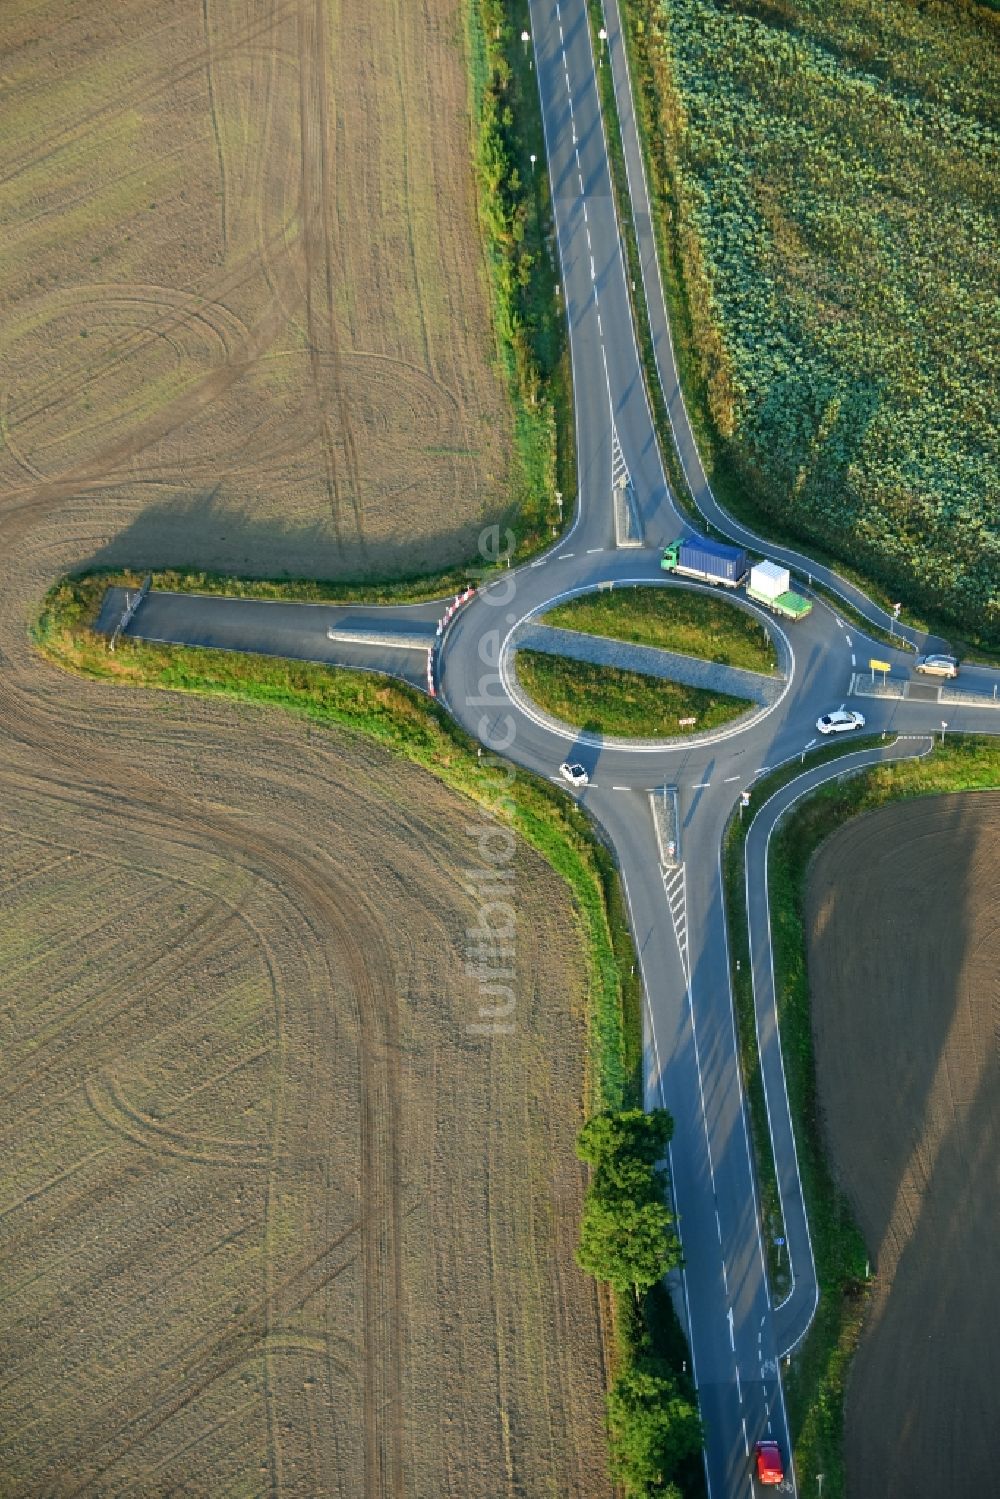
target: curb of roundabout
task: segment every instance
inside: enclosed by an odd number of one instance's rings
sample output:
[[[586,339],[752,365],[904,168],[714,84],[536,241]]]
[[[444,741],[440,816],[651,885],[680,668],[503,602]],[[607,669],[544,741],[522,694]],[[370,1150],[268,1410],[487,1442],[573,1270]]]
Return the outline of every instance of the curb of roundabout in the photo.
[[[505,692],[514,707],[537,726],[568,742],[598,749],[612,749],[629,753],[648,754],[715,744],[735,737],[755,727],[779,708],[793,685],[796,659],[792,643],[784,630],[766,614],[741,600],[732,602],[757,617],[780,642],[783,665],[784,686],[774,701],[743,714],[724,728],[716,731],[643,740],[593,734],[565,723],[542,710],[524,692],[517,678],[514,662],[516,651],[515,636],[526,624],[564,600],[596,592],[594,585],[586,585],[557,594],[531,609],[513,623],[502,641],[498,667]],[[617,586],[657,586],[646,578],[615,580]]]

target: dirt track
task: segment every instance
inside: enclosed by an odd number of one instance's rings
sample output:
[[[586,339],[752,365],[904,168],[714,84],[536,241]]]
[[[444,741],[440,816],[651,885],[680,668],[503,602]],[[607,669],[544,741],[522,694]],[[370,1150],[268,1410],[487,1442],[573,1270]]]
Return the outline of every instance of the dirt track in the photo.
[[[1000,1234],[1000,1052],[997,1023],[1000,990],[1000,793],[981,793],[905,802],[852,821],[825,844],[811,872],[808,893],[809,956],[819,1089],[831,1159],[852,1202],[877,1274],[873,1302],[849,1383],[846,1416],[848,1491],[852,1499],[981,1498],[997,1488],[996,1391],[1000,1382],[1000,1267],[995,1250]]]
[[[521,850],[516,1032],[489,1042],[465,1032],[480,999],[465,969],[467,807],[436,782],[365,744],[258,710],[95,686],[41,664],[25,631],[49,582],[96,557],[322,574],[461,556],[504,460],[502,402],[490,368],[468,201],[465,90],[454,5],[345,7],[342,16],[313,3],[183,6],[18,5],[0,14],[7,125],[0,155],[4,381],[0,407],[0,1266],[4,1375],[0,1409],[0,1472],[4,1494],[492,1495],[605,1493],[601,1362],[594,1294],[571,1260],[583,1184],[572,1151],[582,1089],[584,972],[563,888],[541,861]]]

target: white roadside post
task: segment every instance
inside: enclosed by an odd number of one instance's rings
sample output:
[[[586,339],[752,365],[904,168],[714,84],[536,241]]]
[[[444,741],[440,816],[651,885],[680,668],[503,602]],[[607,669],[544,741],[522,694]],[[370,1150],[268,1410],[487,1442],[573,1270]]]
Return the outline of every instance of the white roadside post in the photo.
[[[598,34],[601,45],[599,60],[599,67],[603,66],[604,54],[608,36],[606,28],[602,26],[599,31]]]
[[[528,53],[528,45],[531,39],[530,32],[525,28],[521,33],[521,40],[524,47],[525,54],[528,59],[530,69],[533,65],[530,55]]]
[[[941,721],[941,743],[944,743],[945,736],[948,726],[947,721]]]

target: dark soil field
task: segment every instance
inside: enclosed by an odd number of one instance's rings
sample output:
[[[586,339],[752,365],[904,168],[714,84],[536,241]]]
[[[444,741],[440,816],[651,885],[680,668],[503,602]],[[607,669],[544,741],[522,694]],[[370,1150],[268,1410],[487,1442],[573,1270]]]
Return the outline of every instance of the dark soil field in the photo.
[[[978,1499],[997,1490],[996,1390],[1000,1387],[1000,1064],[1000,792],[908,800],[853,820],[824,844],[811,871],[806,901],[818,1088],[830,1158],[869,1246],[876,1283],[849,1383],[846,1414],[846,1456],[850,1499]]]

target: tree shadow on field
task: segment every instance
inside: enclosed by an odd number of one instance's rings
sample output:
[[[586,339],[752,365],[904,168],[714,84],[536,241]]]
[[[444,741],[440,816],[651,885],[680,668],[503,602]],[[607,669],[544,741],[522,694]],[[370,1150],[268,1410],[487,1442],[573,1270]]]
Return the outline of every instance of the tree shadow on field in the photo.
[[[995,890],[1000,841],[1000,795],[971,793],[892,804],[849,822],[824,844],[811,868],[805,905],[818,1107],[831,1168],[850,1199],[878,1276],[871,1313],[849,1384],[847,1419],[850,1493],[864,1496],[940,1491],[970,1497],[990,1491],[995,1467],[993,1392],[1000,1377],[1000,1269],[994,1249],[1000,1230],[997,1160],[1000,1152],[1000,1069],[994,1016],[1000,999]]]
[[[353,517],[341,525],[339,538],[333,520],[296,522],[255,515],[251,503],[238,504],[223,495],[221,483],[208,490],[179,492],[169,499],[146,507],[81,565],[81,569],[130,567],[136,570],[203,570],[249,578],[351,581],[389,581],[474,564],[481,525],[469,523],[413,539],[403,535],[388,542],[360,540]]]

